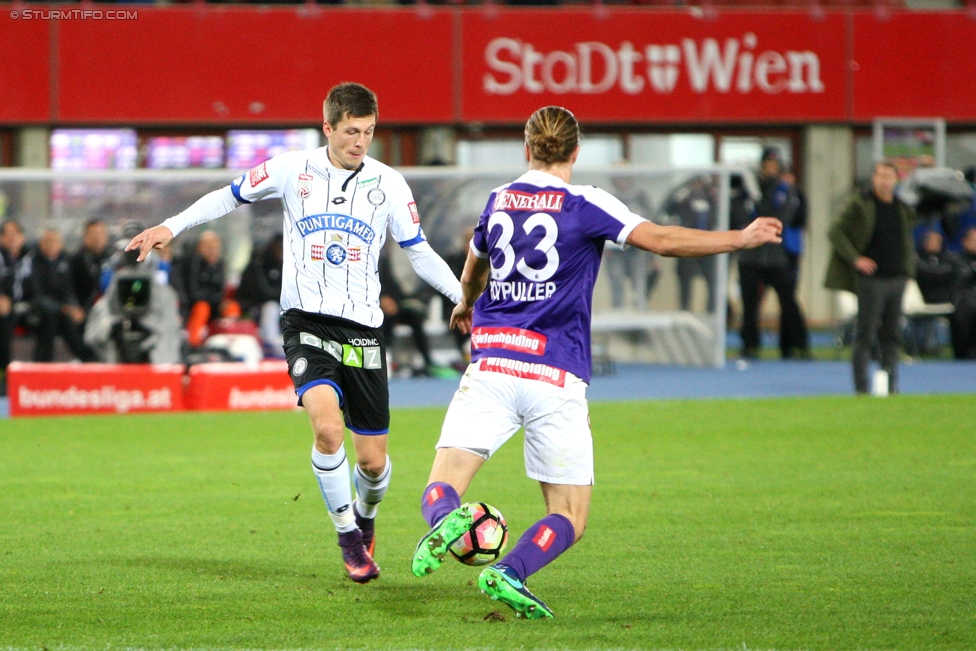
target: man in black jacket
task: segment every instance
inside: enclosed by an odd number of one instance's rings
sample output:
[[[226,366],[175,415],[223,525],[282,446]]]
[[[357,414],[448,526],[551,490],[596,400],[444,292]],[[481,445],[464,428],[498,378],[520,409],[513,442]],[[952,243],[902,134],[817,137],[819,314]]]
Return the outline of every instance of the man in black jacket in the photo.
[[[104,265],[110,256],[108,231],[105,223],[99,219],[92,219],[86,222],[82,237],[82,245],[79,249],[70,259],[70,272],[75,296],[87,315],[100,293],[100,284]]]
[[[809,356],[804,318],[795,297],[797,277],[783,243],[772,243],[738,253],[738,264],[743,310],[741,334],[743,342],[742,357],[758,358],[760,346],[759,312],[764,290],[770,287],[776,292],[780,305],[780,347],[782,358]],[[778,150],[768,147],[762,154],[760,187],[762,196],[751,219],[757,216],[774,216],[783,223],[784,231],[794,226],[800,204],[795,188],[781,179],[781,164]],[[733,228],[745,228],[748,223],[733,224]]]
[[[960,267],[960,275],[954,301],[955,310],[950,321],[954,355],[956,359],[976,359],[976,227],[970,227],[961,240],[962,250],[959,255]]]
[[[250,260],[242,275],[241,280],[236,292],[236,298],[244,315],[259,323],[260,333],[264,345],[269,348],[276,347],[275,353],[282,353],[282,337],[280,327],[280,298],[282,286],[283,246],[283,235],[277,234],[262,248],[254,250]]]
[[[33,256],[30,279],[32,307],[38,317],[34,355],[34,362],[49,362],[53,360],[55,338],[60,334],[74,356],[84,361],[93,361],[95,356],[82,340],[78,327],[84,321],[85,313],[74,293],[68,257],[63,251],[63,240],[56,230],[45,230],[40,239],[37,252]]]

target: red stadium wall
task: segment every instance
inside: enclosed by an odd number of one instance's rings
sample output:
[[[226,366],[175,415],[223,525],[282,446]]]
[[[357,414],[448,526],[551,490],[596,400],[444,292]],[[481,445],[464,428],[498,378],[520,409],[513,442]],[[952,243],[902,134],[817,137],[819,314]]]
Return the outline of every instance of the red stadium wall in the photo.
[[[298,125],[319,123],[321,98],[328,87],[343,80],[358,80],[379,92],[382,119],[386,124],[520,123],[528,112],[547,103],[567,103],[588,123],[761,123],[864,122],[880,116],[941,116],[956,122],[976,121],[976,57],[957,54],[976,39],[976,22],[968,12],[783,11],[594,9],[434,8],[297,8],[113,5],[119,16],[108,20],[108,6],[96,5],[103,18],[82,17],[74,6],[9,5],[15,10],[0,13],[0,50],[13,65],[0,67],[0,124]]]

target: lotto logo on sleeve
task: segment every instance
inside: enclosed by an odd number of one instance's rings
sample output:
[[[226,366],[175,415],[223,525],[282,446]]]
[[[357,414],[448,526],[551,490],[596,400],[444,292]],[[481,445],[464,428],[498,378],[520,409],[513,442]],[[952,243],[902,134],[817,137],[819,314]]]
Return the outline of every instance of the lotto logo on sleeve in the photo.
[[[411,202],[408,204],[408,208],[411,214],[412,222],[419,225],[420,221],[419,213],[415,202]]]
[[[499,327],[477,327],[472,330],[471,347],[476,350],[491,348],[497,348],[535,355],[544,355],[546,347],[547,337],[540,333],[523,329]]]
[[[249,175],[249,181],[252,188],[257,186],[261,183],[269,178],[269,175],[266,169],[266,163],[261,163],[260,165],[250,170]]]
[[[556,534],[552,529],[547,526],[542,526],[533,538],[533,542],[544,552],[547,552],[555,540],[556,538]]]

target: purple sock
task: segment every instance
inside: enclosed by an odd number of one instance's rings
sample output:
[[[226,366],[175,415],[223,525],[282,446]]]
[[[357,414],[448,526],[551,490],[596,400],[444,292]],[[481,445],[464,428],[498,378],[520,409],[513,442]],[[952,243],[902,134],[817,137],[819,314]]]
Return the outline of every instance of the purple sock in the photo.
[[[527,529],[512,550],[499,562],[511,568],[522,581],[549,564],[574,543],[575,533],[572,523],[564,516],[557,514],[550,514]]]
[[[449,484],[442,482],[436,482],[429,485],[424,492],[421,505],[422,514],[428,525],[432,527],[443,518],[461,505],[460,497],[454,488]]]

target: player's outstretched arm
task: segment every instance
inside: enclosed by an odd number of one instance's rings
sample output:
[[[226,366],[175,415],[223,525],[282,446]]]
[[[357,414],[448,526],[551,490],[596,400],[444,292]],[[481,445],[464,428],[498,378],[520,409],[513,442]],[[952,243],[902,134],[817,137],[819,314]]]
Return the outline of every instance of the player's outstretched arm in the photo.
[[[168,245],[172,240],[174,236],[168,227],[160,225],[145,230],[133,238],[126,247],[125,251],[139,250],[139,255],[137,261],[141,262],[145,260],[149,253],[153,249],[161,249]]]
[[[415,272],[425,281],[455,303],[460,301],[460,286],[449,266],[432,248],[426,240],[404,248],[404,249]]]
[[[139,249],[138,261],[143,262],[153,248],[162,249],[175,237],[188,228],[214,220],[232,211],[242,203],[235,196],[230,185],[206,194],[181,213],[164,221],[161,225],[145,230],[130,241],[126,248],[127,251]]]
[[[469,334],[471,330],[474,304],[483,292],[487,284],[490,267],[488,260],[478,257],[469,249],[460,281],[461,287],[461,300],[452,313],[450,323],[450,328],[456,328],[464,334]]]
[[[663,226],[648,222],[641,223],[627,236],[627,244],[664,256],[679,257],[693,257],[725,253],[742,249],[755,248],[764,244],[781,242],[782,224],[779,220],[771,217],[759,217],[742,230],[720,231],[708,231],[677,226]]]

